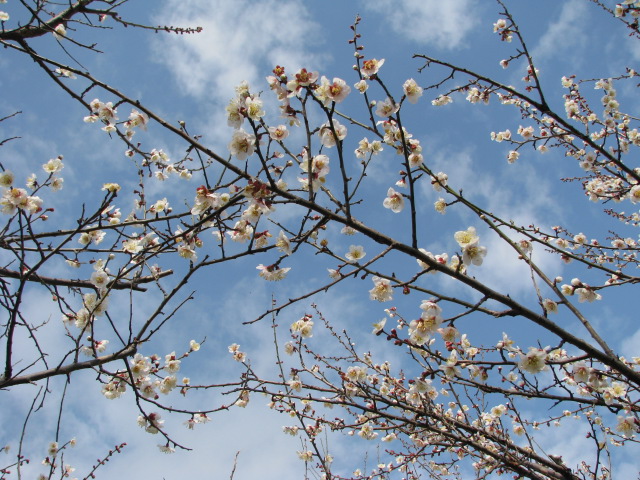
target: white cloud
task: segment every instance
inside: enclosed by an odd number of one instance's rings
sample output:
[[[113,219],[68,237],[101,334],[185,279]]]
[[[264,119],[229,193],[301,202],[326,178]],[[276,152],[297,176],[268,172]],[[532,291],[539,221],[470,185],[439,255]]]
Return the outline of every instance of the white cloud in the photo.
[[[516,226],[535,225],[542,228],[548,228],[553,222],[558,223],[564,214],[553,200],[550,183],[540,177],[536,170],[540,166],[520,163],[512,166],[506,165],[490,170],[478,168],[477,153],[469,151],[453,152],[448,148],[434,149],[437,153],[433,157],[432,169],[436,172],[441,170],[448,174],[448,183],[454,190],[462,190],[466,198],[485,210],[508,222],[513,221]],[[471,268],[472,274],[493,288],[512,293],[530,292],[531,286],[531,269],[506,242],[496,235],[481,230],[482,222],[470,211],[453,206],[447,211],[447,215],[460,215],[459,231],[472,225],[480,229],[480,243],[489,249],[483,266]],[[539,246],[534,246],[533,259],[537,266],[552,276],[558,275],[563,267],[557,256],[546,252]],[[423,192],[428,199],[433,200],[442,195],[434,192],[430,184],[423,181]],[[525,237],[504,227],[502,230],[515,242]],[[453,237],[451,237],[449,246],[453,246]]]
[[[562,55],[563,60],[570,66],[573,59],[584,58],[582,55],[576,54],[577,49],[585,45],[587,39],[584,26],[588,15],[587,4],[579,0],[570,0],[564,4],[557,20],[549,25],[545,33],[540,36],[541,39],[532,51],[534,62],[556,58],[560,55],[567,52],[574,52],[569,55]]]
[[[268,72],[277,64],[282,64],[290,71],[302,66],[317,67],[322,61],[322,57],[311,52],[309,46],[320,43],[320,29],[310,16],[304,3],[297,0],[269,0],[258,2],[247,0],[228,2],[221,0],[193,0],[185,1],[169,0],[156,18],[164,23],[182,26],[200,26],[204,30],[200,33],[179,37],[160,36],[154,46],[158,61],[165,63],[187,94],[208,99],[220,99],[225,101],[233,95],[233,87],[245,79],[251,84],[261,81],[263,72]]]
[[[361,3],[365,9],[372,10],[385,16],[394,32],[410,40],[423,44],[435,45],[442,48],[451,49],[462,46],[466,36],[474,25],[479,15],[475,8],[476,4],[473,0],[450,0],[445,2],[437,0],[405,0],[399,8],[398,2],[390,2],[386,0],[369,0]]]
[[[640,356],[640,328],[632,335],[626,338],[623,342],[621,348],[622,353],[626,358],[630,359],[634,357]]]

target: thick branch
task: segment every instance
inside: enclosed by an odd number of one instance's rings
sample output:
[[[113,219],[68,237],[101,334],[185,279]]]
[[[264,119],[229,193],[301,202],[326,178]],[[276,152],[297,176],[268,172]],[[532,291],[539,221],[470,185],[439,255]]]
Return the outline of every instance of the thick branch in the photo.
[[[41,283],[47,285],[87,288],[94,288],[94,285],[88,281],[76,279],[65,279],[42,276],[32,272],[25,277],[23,274],[0,266],[0,277],[6,277]],[[147,289],[139,286],[139,284],[149,283],[172,274],[174,270],[165,270],[155,275],[140,277],[136,278],[129,282],[117,281],[108,284],[108,289],[121,290],[132,290],[146,292]]]
[[[137,347],[134,343],[126,348],[118,352],[108,355],[96,358],[83,362],[77,362],[34,373],[8,379],[0,378],[0,389],[10,387],[15,385],[35,382],[42,379],[49,378],[60,375],[66,375],[76,371],[110,363],[122,359],[126,358],[136,353]]]

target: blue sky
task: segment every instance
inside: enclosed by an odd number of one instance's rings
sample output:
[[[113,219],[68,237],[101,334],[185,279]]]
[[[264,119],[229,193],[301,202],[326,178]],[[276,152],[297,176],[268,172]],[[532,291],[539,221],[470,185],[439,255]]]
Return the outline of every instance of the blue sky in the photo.
[[[237,84],[246,79],[254,91],[262,91],[266,109],[276,109],[265,78],[277,63],[293,73],[301,66],[352,85],[357,81],[349,26],[358,14],[365,58],[386,59],[379,75],[398,97],[405,79],[412,78],[425,87],[443,76],[442,69],[418,70],[424,62],[411,56],[424,53],[522,88],[522,68],[503,69],[498,62],[512,53],[513,45],[501,43],[491,29],[500,8],[494,2],[467,0],[340,1],[258,0],[132,0],[123,6],[121,16],[140,23],[204,27],[200,34],[177,36],[116,27],[112,30],[68,30],[68,37],[97,43],[101,56],[70,46],[74,58],[97,77],[146,105],[171,123],[185,121],[190,132],[226,158],[232,129],[227,126],[225,108]],[[421,141],[430,168],[448,173],[449,182],[487,210],[524,225],[559,226],[604,240],[609,229],[637,239],[637,231],[602,214],[602,206],[586,201],[578,184],[561,182],[560,178],[580,175],[579,167],[555,150],[543,156],[527,150],[513,166],[506,163],[507,145],[490,141],[490,133],[526,124],[515,109],[496,104],[472,106],[459,95],[451,105],[435,109],[430,103],[441,91],[427,90],[418,104],[403,107],[404,121],[411,133]],[[235,479],[264,478],[301,478],[303,465],[294,452],[301,449],[299,439],[283,435],[280,428],[289,421],[265,408],[266,399],[254,398],[248,407],[216,415],[211,423],[187,432],[181,418],[167,419],[167,425],[191,451],[165,456],[157,452],[158,439],[143,432],[134,422],[137,416],[131,395],[112,401],[104,399],[91,371],[74,377],[65,406],[63,435],[78,438],[78,446],[65,457],[82,474],[97,456],[123,441],[129,446],[98,472],[105,478],[183,478],[186,472],[195,478],[228,478],[236,451],[240,451]],[[132,191],[138,182],[122,144],[110,139],[96,126],[81,122],[87,112],[62,93],[29,59],[5,50],[0,59],[6,73],[0,79],[2,116],[21,110],[23,114],[2,125],[2,137],[21,136],[2,147],[2,164],[22,179],[56,155],[65,155],[65,189],[46,200],[57,209],[51,216],[51,228],[71,228],[81,205],[96,203],[104,181],[118,181],[124,188],[118,204],[126,214],[132,207]],[[328,282],[326,271],[338,263],[306,250],[281,265],[293,268],[285,282],[267,283],[258,278],[255,265],[272,263],[278,257],[272,252],[198,273],[184,292],[197,291],[196,296],[143,354],[188,350],[189,340],[207,338],[202,350],[184,362],[183,373],[201,382],[230,380],[241,371],[225,350],[230,343],[240,343],[258,372],[273,372],[273,344],[269,318],[251,326],[242,326],[269,307],[272,296],[282,302]],[[588,0],[543,0],[535,2],[506,1],[541,72],[541,80],[552,108],[564,112],[560,77],[597,78],[619,75],[640,61],[640,46]],[[465,210],[452,208],[443,218],[432,211],[438,194],[426,188],[419,191],[419,246],[435,253],[456,251],[453,233],[475,224],[489,252],[484,265],[471,273],[496,289],[535,306],[528,269]],[[371,323],[380,319],[388,305],[368,301],[371,279],[343,282],[340,287],[284,310],[277,318],[282,339],[289,324],[308,312],[311,300],[339,328],[347,328],[361,349],[403,366],[404,357],[380,338],[370,335]],[[393,155],[389,148],[372,164],[356,215],[388,235],[408,239],[408,219],[381,208],[387,190],[398,178]],[[606,300],[584,309],[622,355],[638,355],[640,336],[633,307],[625,304],[633,287],[606,290]],[[494,320],[488,327],[470,322],[465,326],[473,339],[493,346],[505,330],[525,349],[541,333],[522,320]],[[29,431],[27,449],[34,460],[26,472],[33,477],[43,471],[38,459],[55,430],[56,409],[40,411]],[[146,182],[149,202],[165,197],[176,207],[193,202],[194,189],[203,182],[195,176],[189,181]],[[42,292],[32,291],[26,304],[28,315],[51,320],[45,343],[52,346],[65,341],[64,332],[55,329],[60,312],[42,302]],[[176,160],[185,147],[154,124],[137,138],[150,148],[162,148]],[[345,253],[351,244],[363,245],[370,259],[381,249],[364,238],[343,236],[335,225],[324,234],[337,253]],[[10,412],[21,410],[34,393],[26,387],[3,393],[10,408],[0,412],[1,424],[16,426]],[[550,275],[572,279],[576,270],[541,250],[537,262]],[[50,35],[32,43],[44,54],[77,67]],[[540,442],[575,460],[584,443],[576,441],[573,449],[551,435],[543,434]],[[416,271],[415,261],[391,256],[379,266],[404,276]],[[177,404],[207,408],[221,399],[213,393],[201,393],[190,399],[171,398]],[[639,107],[636,88],[620,85],[619,100],[633,113]],[[142,317],[153,309],[157,296],[137,296],[134,311]],[[365,111],[354,88],[343,108],[360,119]],[[445,279],[436,284],[442,291],[472,299],[477,297]],[[337,452],[349,451],[353,438],[329,435],[330,448]],[[421,297],[414,295],[393,304],[414,316]],[[615,457],[620,475],[637,470],[629,456]],[[331,353],[335,348],[327,335],[317,332],[314,345]],[[0,444],[16,446],[15,427],[0,432]],[[363,134],[351,125],[345,149],[354,149]],[[273,218],[293,226],[298,212],[289,208]],[[127,317],[128,300],[124,295],[109,311]],[[20,16],[18,1],[10,0],[3,7],[15,22]],[[371,87],[370,98],[382,101],[385,95]],[[178,271],[185,266],[175,259],[165,265]],[[51,272],[69,275],[64,266],[55,264]],[[584,89],[596,103],[600,93]],[[62,383],[56,381],[52,390],[54,398]],[[580,271],[581,278],[597,278]],[[358,461],[348,468],[364,468]],[[103,91],[100,100],[111,100]]]

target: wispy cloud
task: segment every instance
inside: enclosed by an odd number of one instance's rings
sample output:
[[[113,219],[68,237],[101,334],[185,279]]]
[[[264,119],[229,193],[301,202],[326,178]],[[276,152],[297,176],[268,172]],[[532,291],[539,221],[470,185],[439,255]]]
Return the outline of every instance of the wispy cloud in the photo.
[[[536,171],[537,165],[528,165],[521,162],[515,165],[489,166],[485,169],[479,169],[475,151],[467,150],[457,152],[445,147],[438,149],[436,146],[432,167],[436,172],[442,170],[449,175],[449,184],[456,190],[462,190],[467,198],[485,210],[507,221],[513,220],[516,226],[525,226],[533,224],[547,229],[553,218],[557,222],[562,216],[562,212],[552,200],[550,183],[540,178]],[[473,267],[473,274],[494,288],[513,293],[529,292],[531,287],[531,270],[514,249],[497,236],[479,229],[482,244],[488,248],[488,253],[485,261],[481,267]],[[557,256],[548,253],[537,247],[532,260],[544,271],[560,274],[562,267]],[[457,230],[464,229],[471,225],[480,228],[482,222],[467,211],[458,209],[454,206],[447,211],[447,216],[460,214]],[[435,193],[428,182],[423,182],[422,193],[432,201],[442,194]],[[514,241],[521,240],[522,236],[504,229]],[[453,237],[450,238],[449,248],[453,243]]]
[[[394,32],[408,39],[422,44],[435,45],[441,48],[452,49],[462,46],[467,35],[476,22],[478,15],[476,9],[476,3],[472,0],[452,0],[444,2],[437,0],[406,0],[400,8],[396,3],[385,0],[369,0],[362,3],[364,8],[384,15],[387,19]]]
[[[316,66],[322,62],[322,56],[312,52],[310,46],[321,42],[320,27],[311,17],[304,2],[295,0],[254,2],[249,0],[226,2],[222,0],[191,0],[187,1],[169,0],[157,16],[164,23],[183,26],[202,27],[203,32],[193,35],[185,35],[178,41],[174,38],[158,37],[154,50],[157,60],[165,64],[176,78],[179,84],[188,94],[208,99],[228,99],[233,93],[233,87],[243,80],[254,83],[278,63],[286,65],[290,70],[302,66]]]
[[[567,67],[571,66],[571,63],[584,56],[575,54],[576,49],[582,48],[586,40],[586,31],[584,27],[588,16],[587,3],[579,0],[570,0],[564,4],[560,13],[555,22],[550,23],[545,33],[540,36],[540,41],[536,44],[532,50],[534,61],[546,61],[555,58],[561,55],[564,61],[568,63]],[[573,52],[569,55],[564,55],[568,52]]]

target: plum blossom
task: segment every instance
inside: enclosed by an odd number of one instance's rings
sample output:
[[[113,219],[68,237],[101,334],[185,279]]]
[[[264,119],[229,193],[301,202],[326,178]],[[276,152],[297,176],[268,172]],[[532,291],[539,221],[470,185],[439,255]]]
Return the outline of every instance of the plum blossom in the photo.
[[[113,380],[103,386],[101,393],[108,399],[112,399],[119,398],[126,390],[126,382],[121,381],[114,378]]]
[[[404,198],[402,194],[396,191],[390,187],[387,192],[387,196],[383,202],[383,206],[388,209],[395,213],[398,213],[402,211],[404,207]]]
[[[455,240],[456,240],[460,247],[464,249],[467,246],[475,243],[480,239],[477,235],[474,227],[470,227],[464,231],[457,231],[454,235]]]
[[[118,120],[116,108],[115,110],[111,101],[106,103],[102,102],[98,99],[94,99],[90,104],[92,111],[92,115],[98,119],[111,124]]]
[[[393,297],[393,289],[390,280],[374,276],[372,279],[374,286],[369,292],[371,300],[375,300],[381,302],[390,301]]]
[[[301,318],[295,322],[291,324],[291,331],[295,333],[300,333],[302,338],[312,338],[313,334],[312,330],[314,323],[311,319],[311,315],[306,315]]]
[[[299,96],[302,88],[310,85],[316,82],[318,78],[318,72],[310,72],[303,68],[298,71],[290,81],[286,85],[289,92],[289,96]]]
[[[327,122],[321,126],[318,132],[322,144],[326,147],[332,147],[336,145],[336,138],[332,130],[332,126],[339,141],[345,140],[347,133],[347,128],[341,124],[336,120],[332,120],[331,122]]]
[[[443,106],[453,102],[452,98],[446,95],[440,95],[435,99],[431,102],[433,106]]]
[[[146,130],[149,119],[148,115],[135,109],[131,111],[128,121],[124,124],[128,128],[140,127],[142,130]]]
[[[43,170],[47,173],[51,175],[60,172],[64,167],[62,160],[63,157],[61,155],[54,159],[51,159],[46,163],[42,165]]]
[[[376,335],[382,331],[386,323],[386,317],[377,322],[372,324],[373,328],[372,333]]]
[[[346,253],[345,256],[350,263],[355,263],[357,262],[366,256],[364,249],[362,246],[351,245],[349,248],[349,252]]]
[[[54,28],[53,32],[52,32],[55,38],[59,40],[64,37],[65,37],[67,33],[64,24],[59,24]]]
[[[100,269],[93,272],[90,278],[90,282],[97,288],[101,291],[106,290],[109,280],[108,272],[103,269]]]
[[[244,160],[254,153],[256,139],[254,135],[246,132],[242,129],[237,129],[233,134],[232,139],[228,146],[230,153],[240,160]]]
[[[411,78],[406,81],[403,85],[403,89],[406,96],[410,103],[415,104],[423,94],[423,89],[417,84],[415,80]]]
[[[376,74],[385,61],[384,59],[379,60],[375,59],[372,59],[363,61],[362,66],[360,70],[364,77],[368,78]]]
[[[234,360],[238,362],[242,362],[246,361],[246,353],[240,351],[240,345],[239,345],[235,343],[228,347],[228,351],[232,354]]]
[[[184,244],[179,245],[177,249],[178,255],[181,257],[194,262],[197,260],[197,255],[194,248],[191,245],[183,243]]]
[[[283,231],[281,230],[278,236],[275,244],[278,249],[279,250],[287,255],[291,255],[292,253],[291,243],[289,239]]]
[[[261,99],[257,96],[249,96],[244,100],[245,106],[245,113],[248,118],[257,122],[266,114],[262,107],[263,103]]]
[[[538,373],[544,370],[548,369],[546,362],[548,355],[547,350],[533,347],[529,347],[529,350],[527,354],[520,354],[521,357],[518,363],[518,367],[522,370],[534,374]]]
[[[631,437],[634,433],[638,432],[638,427],[636,424],[636,419],[632,416],[618,416],[618,423],[616,426],[616,430],[621,433],[625,437]]]
[[[313,460],[313,452],[309,450],[305,451],[298,451],[297,454],[300,460],[302,460],[306,462],[309,462]]]
[[[534,127],[530,126],[526,127],[519,126],[517,133],[524,139],[527,140],[532,138],[534,134]]]
[[[243,243],[248,241],[252,238],[254,233],[254,229],[247,220],[243,219],[236,222],[232,231],[228,232],[232,240],[239,243]]]
[[[62,77],[69,78],[72,80],[74,80],[77,78],[72,71],[68,70],[65,68],[57,68],[56,67],[55,72]]]
[[[486,247],[481,246],[477,245],[477,239],[475,242],[466,245],[463,249],[463,263],[467,266],[471,264],[479,266],[483,263],[483,260],[487,253]]]
[[[448,181],[448,177],[447,173],[439,172],[432,178],[431,182],[433,187],[435,191],[441,191],[443,187],[447,186]]]
[[[473,88],[469,89],[468,94],[466,98],[468,102],[475,104],[475,103],[484,102],[485,104],[489,104],[489,95],[487,91],[481,92],[477,88],[473,87]]]
[[[305,150],[302,155],[302,159],[299,165],[303,172],[309,172],[309,167],[311,167],[310,175],[313,189],[317,191],[326,181],[326,176],[330,170],[329,164],[330,160],[326,155],[317,155],[311,158],[310,162],[307,151]],[[298,178],[304,189],[308,189],[309,179],[309,175],[306,178]]]
[[[120,184],[114,183],[104,183],[102,189],[100,190],[106,191],[110,193],[117,193],[121,188]]]
[[[176,356],[175,351],[165,356],[165,370],[171,373],[176,373],[179,371],[181,362]]]
[[[359,143],[359,147],[355,150],[355,154],[357,158],[365,158],[367,153],[374,155],[376,155],[383,151],[382,141],[376,140],[370,142],[365,136]]]
[[[630,190],[628,195],[630,200],[632,204],[636,204],[640,202],[640,184],[638,185],[634,185]]]
[[[150,153],[149,161],[156,164],[161,165],[165,165],[169,163],[170,159],[167,153],[162,150],[164,149],[152,149]]]
[[[235,129],[239,129],[242,125],[244,121],[244,116],[242,112],[244,108],[244,103],[243,99],[237,97],[233,97],[229,102],[226,108],[227,116],[227,125]]]
[[[507,24],[506,25],[506,20],[502,18],[499,18],[493,25],[493,31],[496,32],[497,32],[505,28],[506,28]]]
[[[159,413],[150,413],[147,417],[139,416],[137,422],[140,427],[145,429],[146,432],[153,434],[157,434],[162,427],[164,423]]]
[[[203,185],[197,188],[196,191],[195,203],[191,211],[191,215],[200,215],[210,208],[216,209],[222,206],[228,199],[228,194],[226,198],[211,191]]]
[[[164,198],[159,200],[155,202],[155,204],[151,206],[150,211],[151,212],[156,213],[160,213],[164,211],[168,213],[171,211],[167,198],[166,197]]]
[[[557,313],[558,311],[558,306],[556,302],[552,300],[547,298],[542,301],[542,305],[546,313]]]
[[[14,174],[10,171],[6,170],[0,173],[0,187],[4,187],[7,188],[12,186],[15,178]]]
[[[439,369],[442,370],[447,378],[454,378],[460,374],[460,370],[457,365],[458,361],[458,354],[456,350],[452,350],[450,355],[447,360],[445,364],[440,365]]]
[[[279,281],[284,279],[291,268],[280,268],[274,265],[265,266],[261,264],[256,267],[259,271],[259,276],[268,281]]]
[[[443,253],[439,255],[435,255],[428,251],[420,247],[419,251],[436,262],[442,265],[446,266],[449,258],[447,253]],[[431,269],[429,265],[420,259],[416,259],[419,266],[424,270],[429,269],[429,273],[433,274],[437,273],[437,269]]]
[[[18,210],[26,211],[32,214],[37,213],[41,211],[43,202],[41,198],[37,196],[29,196],[25,190],[20,188],[8,188],[0,199],[0,205],[2,213],[13,215]]]
[[[349,366],[345,375],[345,376],[349,381],[354,382],[359,382],[361,383],[366,381],[366,369],[360,366]]]
[[[347,97],[351,90],[344,80],[335,77],[332,81],[323,76],[321,80],[321,84],[315,91],[316,97],[327,107],[331,102],[340,103]]]
[[[583,302],[588,302],[590,303],[597,300],[601,300],[602,297],[590,287],[586,284],[582,284],[582,287],[575,289],[574,293],[578,294],[578,301],[582,303]]]
[[[491,139],[499,143],[503,141],[507,141],[511,140],[511,136],[512,136],[511,132],[508,128],[507,130],[501,132],[495,133],[497,132],[491,132]]]
[[[92,242],[96,245],[98,245],[102,242],[106,235],[106,232],[99,230],[91,230],[90,232],[82,232],[78,240],[79,243],[85,246]]]
[[[385,101],[377,103],[377,107],[375,112],[377,116],[384,117],[389,117],[396,113],[399,109],[399,105],[394,102],[391,98],[386,98]]]
[[[354,87],[361,93],[365,93],[368,88],[369,87],[366,81],[367,80],[361,80],[354,84]]]
[[[270,127],[268,128],[270,138],[275,141],[281,141],[288,137],[289,133],[285,125],[279,125],[276,127]]]

